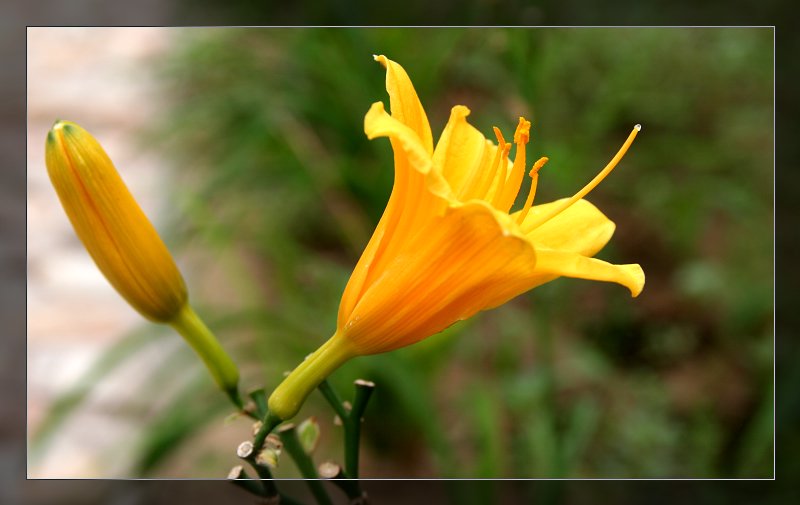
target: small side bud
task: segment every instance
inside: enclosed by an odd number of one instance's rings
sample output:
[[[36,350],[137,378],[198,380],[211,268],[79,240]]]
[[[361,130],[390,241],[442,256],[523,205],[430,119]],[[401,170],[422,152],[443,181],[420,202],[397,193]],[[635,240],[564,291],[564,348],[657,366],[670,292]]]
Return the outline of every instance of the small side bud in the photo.
[[[298,437],[305,452],[310,455],[314,452],[319,442],[321,433],[320,427],[315,417],[310,417],[299,424],[297,428]]]
[[[271,434],[266,438],[264,447],[256,458],[256,463],[258,464],[267,466],[274,469],[278,467],[279,463],[279,459],[282,451],[283,445],[279,437],[273,434]]]
[[[266,466],[272,469],[276,469],[279,464],[279,458],[280,454],[273,450],[265,449],[256,457],[256,463],[260,465]]]

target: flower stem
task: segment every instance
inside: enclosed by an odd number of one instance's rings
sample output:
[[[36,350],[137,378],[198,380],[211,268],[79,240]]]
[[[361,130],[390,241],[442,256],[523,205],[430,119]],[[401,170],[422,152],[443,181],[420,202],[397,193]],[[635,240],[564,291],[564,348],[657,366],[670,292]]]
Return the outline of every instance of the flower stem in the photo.
[[[228,473],[228,480],[234,484],[249,492],[258,496],[266,496],[262,486],[250,477],[241,465],[237,465]]]
[[[278,490],[270,471],[267,466],[259,463],[257,459],[260,449],[256,450],[255,445],[247,441],[239,445],[237,449],[237,455],[242,459],[250,464],[256,472],[260,480],[263,487],[263,496],[269,499],[279,496]]]
[[[345,432],[345,470],[348,477],[357,479],[359,471],[359,457],[361,424],[364,411],[371,395],[375,387],[374,383],[360,379],[355,381],[355,386],[356,390],[353,405],[347,419],[343,420]]]
[[[319,384],[318,388],[325,398],[328,403],[332,407],[343,423],[348,416],[349,415],[338,395],[327,380],[326,378]]]
[[[226,393],[231,401],[239,411],[243,411],[243,403],[238,390],[239,373],[235,364],[222,347],[214,335],[194,311],[188,302],[186,303],[169,323],[187,342],[201,358],[218,386]]]
[[[352,479],[358,479],[358,463],[359,447],[361,443],[361,419],[376,385],[372,382],[359,379],[355,381],[356,394],[349,412],[327,380],[321,382],[318,387],[322,394],[342,421],[344,428],[344,456],[345,466],[344,470],[345,478]]]
[[[251,399],[256,410],[255,416],[251,416],[259,420],[266,416],[268,411],[266,394],[263,388],[259,388],[249,392],[248,395]]]
[[[253,445],[255,454],[260,453],[263,448],[266,438],[272,430],[283,421],[268,410],[262,421],[261,427],[259,429],[254,438]]]
[[[361,490],[358,480],[348,478],[341,466],[331,461],[327,461],[320,465],[318,472],[323,479],[328,479],[345,493],[349,499],[351,505],[358,504],[363,505],[367,503],[367,498],[365,493]]]
[[[291,457],[306,482],[319,505],[333,505],[332,501],[324,487],[311,458],[306,452],[299,440],[294,424],[288,424],[281,427],[278,431],[284,447]]]
[[[330,385],[327,380],[322,381],[318,387],[325,398],[340,418],[344,427],[345,463],[345,469],[340,469],[334,478],[333,474],[327,478],[348,479],[358,479],[359,469],[360,435],[362,417],[375,386],[372,382],[359,379],[354,382],[356,391],[352,407],[348,410]],[[353,485],[343,489],[352,500],[365,496],[357,480],[352,480]]]
[[[348,341],[335,334],[333,336],[296,367],[271,394],[268,401],[268,405],[271,412],[283,420],[287,420],[295,416],[307,397],[326,377],[354,355],[350,348]]]

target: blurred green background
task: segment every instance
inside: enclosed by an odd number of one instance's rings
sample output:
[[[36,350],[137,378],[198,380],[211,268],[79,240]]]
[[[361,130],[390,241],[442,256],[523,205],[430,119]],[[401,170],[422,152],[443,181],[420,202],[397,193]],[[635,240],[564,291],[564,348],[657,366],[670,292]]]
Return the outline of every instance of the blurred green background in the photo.
[[[379,385],[365,416],[362,477],[773,477],[773,127],[773,50],[771,29],[595,29],[186,29],[155,67],[169,104],[141,141],[174,163],[174,210],[165,237],[188,271],[193,301],[242,367],[244,387],[264,385],[269,392],[287,371],[333,333],[340,294],[389,197],[393,174],[391,148],[386,140],[367,141],[362,118],[373,101],[387,102],[383,70],[371,57],[383,53],[403,65],[413,80],[437,138],[454,104],[470,106],[472,123],[489,137],[494,124],[510,134],[521,114],[533,122],[529,157],[550,156],[539,182],[537,202],[572,195],[602,168],[637,122],[644,129],[617,170],[588,197],[618,225],[614,239],[597,257],[617,263],[640,263],[648,278],[643,294],[635,300],[620,286],[567,279],[557,280],[407,349],[351,361],[329,379],[342,396],[351,396],[353,379],[366,378]],[[130,476],[222,477],[235,461],[233,446],[205,442],[230,410],[189,350],[180,346],[167,359],[194,373],[174,401],[147,409]],[[53,431],[88,396],[88,387],[147,347],[161,330],[144,326],[101,357],[87,381],[56,404],[44,432]],[[324,432],[317,459],[341,459],[340,432],[320,395],[313,394],[300,416],[316,415]],[[145,399],[170,378],[175,368],[163,368],[135,392]],[[492,483],[486,483],[459,503],[492,502]],[[288,459],[278,469],[277,476],[298,475]],[[235,425],[242,440],[250,435],[246,421]]]

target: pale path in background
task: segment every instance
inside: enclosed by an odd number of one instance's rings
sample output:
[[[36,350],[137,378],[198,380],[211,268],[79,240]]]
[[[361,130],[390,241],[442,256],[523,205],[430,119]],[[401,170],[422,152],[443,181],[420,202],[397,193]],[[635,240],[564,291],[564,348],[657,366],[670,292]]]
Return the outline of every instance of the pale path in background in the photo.
[[[28,100],[27,245],[28,431],[37,427],[53,398],[75,383],[104,349],[132,329],[144,323],[142,318],[120,298],[96,267],[75,235],[49,181],[44,163],[44,142],[47,131],[57,118],[75,121],[97,136],[140,204],[157,226],[168,197],[165,193],[166,165],[135,144],[160,105],[149,60],[167,50],[173,32],[164,29],[32,28],[28,30]],[[123,476],[125,458],[100,461],[99,454],[107,445],[131,432],[131,424],[107,407],[125,398],[118,394],[125,381],[137,380],[135,366],[123,368],[111,383],[100,386],[64,427],[66,433],[59,435],[37,466],[29,464],[28,476],[54,478]]]

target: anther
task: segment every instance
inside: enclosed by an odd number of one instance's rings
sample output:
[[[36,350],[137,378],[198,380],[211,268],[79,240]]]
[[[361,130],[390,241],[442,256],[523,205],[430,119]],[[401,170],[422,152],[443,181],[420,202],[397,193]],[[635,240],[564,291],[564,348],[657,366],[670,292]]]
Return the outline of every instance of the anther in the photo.
[[[520,116],[518,125],[515,131],[514,138],[514,144],[527,144],[529,140],[530,134],[530,129],[531,123],[524,118]]]
[[[542,157],[536,161],[533,166],[529,174],[532,178],[549,160],[549,157]]]
[[[514,141],[517,147],[514,162],[511,171],[500,192],[496,194],[495,200],[493,203],[497,209],[506,212],[510,209],[515,200],[523,179],[526,160],[525,144],[529,141],[531,123],[521,116],[514,135]]]

